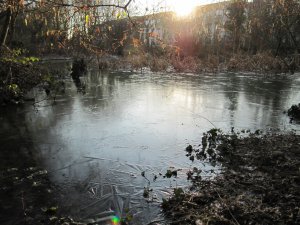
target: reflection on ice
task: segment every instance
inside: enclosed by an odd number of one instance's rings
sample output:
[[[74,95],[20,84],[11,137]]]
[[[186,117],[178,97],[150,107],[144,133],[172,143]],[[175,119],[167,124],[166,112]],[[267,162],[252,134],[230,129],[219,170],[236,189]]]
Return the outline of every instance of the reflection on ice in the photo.
[[[66,96],[57,96],[57,104],[45,107],[40,104],[35,113],[29,105],[23,122],[17,114],[11,114],[10,118],[2,116],[2,134],[6,126],[10,126],[14,120],[25,127],[32,139],[37,153],[35,157],[41,165],[48,170],[52,181],[59,185],[62,189],[64,210],[74,216],[100,222],[100,218],[112,219],[114,215],[120,218],[130,217],[133,224],[147,224],[153,221],[162,219],[159,206],[162,197],[167,197],[173,188],[187,186],[186,173],[192,167],[199,167],[204,172],[200,175],[210,177],[212,166],[201,162],[191,162],[186,158],[184,149],[188,144],[197,145],[201,142],[201,134],[215,126],[229,132],[232,126],[235,130],[248,129],[252,130],[273,128],[284,129],[294,128],[282,112],[300,99],[300,86],[295,77],[261,77],[253,75],[241,75],[227,74],[200,76],[184,76],[173,74],[104,74],[92,71],[81,80],[85,85],[85,94],[78,93],[72,79],[66,80]],[[153,190],[153,201],[150,205],[143,197],[144,188],[149,182],[140,174],[144,171],[150,182],[150,186]],[[179,170],[177,178],[162,178],[170,166]],[[154,175],[158,178],[153,181]]]

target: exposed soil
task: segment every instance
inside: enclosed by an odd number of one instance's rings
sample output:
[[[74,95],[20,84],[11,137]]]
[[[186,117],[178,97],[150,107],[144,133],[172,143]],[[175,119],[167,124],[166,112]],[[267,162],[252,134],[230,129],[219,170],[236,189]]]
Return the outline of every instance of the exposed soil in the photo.
[[[172,224],[194,224],[198,225],[203,224],[300,224],[300,136],[293,134],[267,134],[263,135],[258,131],[245,137],[238,136],[235,132],[229,135],[222,134],[219,130],[214,129],[203,135],[202,144],[196,149],[191,146],[186,147],[187,155],[191,159],[206,160],[214,163],[221,164],[223,169],[213,180],[201,179],[201,172],[196,168],[188,173],[188,179],[192,180],[193,184],[189,191],[175,190],[174,196],[170,199],[163,202],[163,208],[167,216],[173,220]]]

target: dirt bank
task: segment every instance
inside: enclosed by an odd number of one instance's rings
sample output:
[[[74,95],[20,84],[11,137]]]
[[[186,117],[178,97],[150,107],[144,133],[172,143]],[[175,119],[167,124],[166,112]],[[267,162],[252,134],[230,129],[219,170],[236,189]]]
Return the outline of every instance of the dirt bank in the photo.
[[[187,147],[187,156],[193,159],[204,160],[221,165],[223,169],[213,180],[205,180],[201,178],[201,174],[196,167],[188,173],[188,178],[192,180],[193,184],[189,191],[184,192],[176,190],[175,194],[171,199],[164,201],[163,206],[166,215],[171,218],[174,224],[194,224],[198,225],[203,224],[300,224],[300,136],[293,134],[271,134],[261,135],[259,131],[246,137],[241,137],[234,133],[227,135],[223,134],[217,130],[212,130],[203,136],[201,145],[197,148]]]

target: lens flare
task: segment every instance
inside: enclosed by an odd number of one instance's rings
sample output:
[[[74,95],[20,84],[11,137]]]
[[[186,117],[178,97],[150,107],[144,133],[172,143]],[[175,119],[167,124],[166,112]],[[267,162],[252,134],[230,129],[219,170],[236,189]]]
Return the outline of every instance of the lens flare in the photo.
[[[119,225],[120,223],[120,218],[118,216],[114,216],[111,220],[112,221],[112,225]]]

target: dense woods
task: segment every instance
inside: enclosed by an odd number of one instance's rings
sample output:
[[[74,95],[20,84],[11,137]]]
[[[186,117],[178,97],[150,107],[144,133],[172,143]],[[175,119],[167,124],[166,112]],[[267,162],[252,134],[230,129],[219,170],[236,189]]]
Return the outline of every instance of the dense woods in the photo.
[[[111,51],[113,47],[119,45],[125,48],[127,43],[134,44],[134,38],[138,38],[143,43],[164,49],[166,45],[173,45],[190,55],[203,56],[210,54],[224,54],[229,55],[240,53],[254,54],[264,51],[271,51],[274,56],[293,54],[299,54],[300,31],[299,12],[300,8],[298,0],[255,0],[251,2],[244,0],[238,0],[228,1],[197,7],[192,15],[187,18],[179,18],[167,12],[155,13],[149,15],[131,17],[131,12],[135,15],[138,13],[136,9],[131,11],[129,1],[119,5],[118,1],[73,1],[55,0],[51,1],[35,0],[30,1],[14,0],[9,0],[1,2],[1,40],[1,45],[12,47],[23,47],[36,54],[59,53],[67,53],[71,49],[86,48],[90,50],[97,50],[117,54],[121,54],[120,50]],[[158,39],[154,45],[143,39]],[[158,25],[162,30],[163,35],[158,35],[156,29]],[[182,36],[188,24],[189,31]],[[141,34],[148,36],[141,40]],[[188,50],[190,44],[194,52]]]

